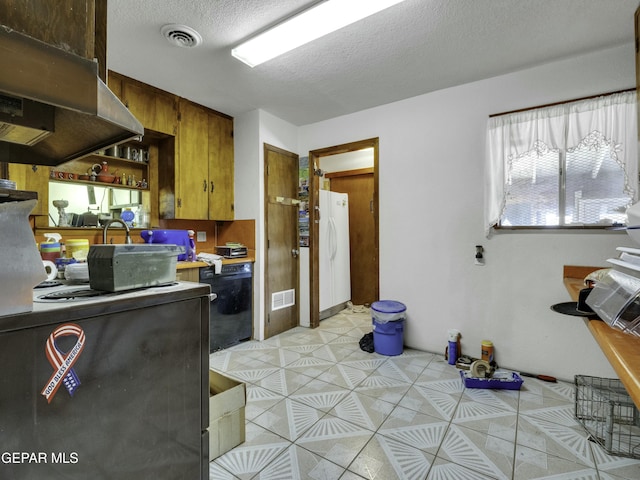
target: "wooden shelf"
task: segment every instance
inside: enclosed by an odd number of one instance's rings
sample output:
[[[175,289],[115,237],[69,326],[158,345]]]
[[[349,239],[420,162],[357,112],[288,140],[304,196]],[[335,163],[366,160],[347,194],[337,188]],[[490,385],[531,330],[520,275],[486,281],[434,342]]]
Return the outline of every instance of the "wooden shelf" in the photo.
[[[93,154],[82,158],[65,163],[59,166],[60,169],[64,171],[71,171],[71,168],[79,166],[82,168],[85,166],[91,167],[89,166],[96,164],[100,164],[104,161],[108,162],[110,173],[114,165],[121,168],[133,168],[137,170],[148,170],[148,163],[118,157],[114,157],[106,155]]]
[[[107,188],[116,188],[129,190],[142,191],[149,191],[148,187],[145,188],[127,185],[123,185],[120,183],[110,183],[95,181],[89,181],[73,179],[74,180],[66,179],[51,179],[49,180],[57,183],[70,184],[74,184],[89,185]]]
[[[149,165],[148,163],[104,155],[93,154],[64,164],[56,168],[52,169],[52,175],[49,180],[64,183],[72,183],[124,189],[143,191],[149,191]],[[147,187],[141,187],[119,183],[109,183],[97,181],[63,178],[59,177],[58,173],[80,175],[87,174],[95,164],[101,165],[105,160],[108,165],[108,173],[113,174],[118,177],[124,173],[127,175],[135,175],[136,182],[147,181]]]
[[[147,167],[148,163],[123,158],[97,154],[93,154],[83,158],[80,160],[90,160],[94,163],[101,164],[102,161],[107,161],[110,165],[114,164],[119,165],[134,165]]]
[[[585,319],[587,326],[623,384],[635,404],[640,408],[640,338],[620,331],[611,327],[606,323],[600,320]],[[584,278],[591,272],[604,267],[581,267],[565,266],[563,281],[573,300],[577,301],[579,292],[584,286]]]

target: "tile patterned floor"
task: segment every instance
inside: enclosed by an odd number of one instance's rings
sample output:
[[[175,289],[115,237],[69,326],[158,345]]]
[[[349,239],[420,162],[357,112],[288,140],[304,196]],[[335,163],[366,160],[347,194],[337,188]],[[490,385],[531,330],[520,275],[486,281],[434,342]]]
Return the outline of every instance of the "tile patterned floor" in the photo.
[[[465,389],[455,368],[447,364],[442,356],[406,349],[401,356],[389,357],[361,351],[358,342],[371,328],[370,314],[346,311],[323,321],[318,329],[297,328],[262,342],[246,342],[210,356],[210,368],[247,383],[246,442],[210,463],[210,479],[311,479],[315,480],[408,479],[432,480],[535,479],[640,480],[640,461],[609,455],[596,444],[588,440],[588,434],[574,418],[574,385],[569,383],[547,383],[527,378],[520,391]]]

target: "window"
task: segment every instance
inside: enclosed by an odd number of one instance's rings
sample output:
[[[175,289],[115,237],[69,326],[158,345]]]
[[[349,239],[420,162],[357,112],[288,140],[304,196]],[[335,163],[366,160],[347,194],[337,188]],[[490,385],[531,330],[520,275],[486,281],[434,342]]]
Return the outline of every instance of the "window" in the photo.
[[[489,119],[487,141],[488,146],[486,180],[486,227],[489,234],[491,227],[562,227],[605,226],[625,223],[627,208],[637,200],[637,141],[636,92],[632,91],[608,95],[596,98],[498,116]]]

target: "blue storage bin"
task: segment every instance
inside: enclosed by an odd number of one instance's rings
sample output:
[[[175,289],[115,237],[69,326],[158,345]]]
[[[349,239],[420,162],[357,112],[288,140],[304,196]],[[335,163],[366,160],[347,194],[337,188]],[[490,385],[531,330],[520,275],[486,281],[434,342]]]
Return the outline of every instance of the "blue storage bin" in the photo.
[[[496,378],[476,378],[471,376],[470,372],[466,371],[460,370],[460,375],[464,386],[468,388],[497,389],[520,390],[524,380],[515,372],[508,372],[500,376],[496,376]]]
[[[406,306],[400,302],[394,301],[384,300],[375,302],[371,305],[374,343],[374,351],[379,354],[390,356],[396,356],[403,353],[404,339],[404,329]]]

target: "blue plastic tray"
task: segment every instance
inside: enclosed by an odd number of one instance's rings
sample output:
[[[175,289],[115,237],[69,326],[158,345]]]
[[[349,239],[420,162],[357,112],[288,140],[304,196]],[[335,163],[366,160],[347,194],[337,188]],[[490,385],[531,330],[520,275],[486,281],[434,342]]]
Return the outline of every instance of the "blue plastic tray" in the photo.
[[[460,373],[461,378],[465,387],[470,388],[498,389],[520,390],[523,380],[516,372],[502,372],[500,378],[478,378],[472,377],[468,371],[461,370]]]

